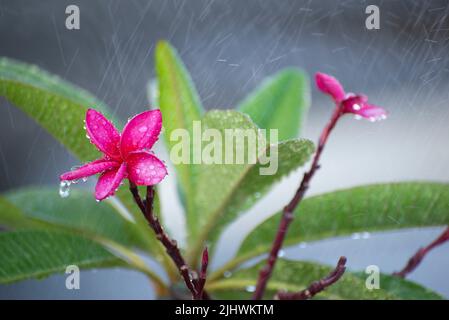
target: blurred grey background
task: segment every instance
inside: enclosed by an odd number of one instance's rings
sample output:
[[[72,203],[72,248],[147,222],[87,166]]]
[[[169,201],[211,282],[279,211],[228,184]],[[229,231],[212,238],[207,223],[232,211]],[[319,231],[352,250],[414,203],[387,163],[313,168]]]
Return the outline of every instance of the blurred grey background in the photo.
[[[301,67],[311,75],[319,70],[338,77],[349,91],[368,93],[372,102],[389,110],[390,118],[380,124],[344,119],[331,139],[322,161],[322,168],[314,180],[309,195],[367,183],[412,180],[448,181],[449,138],[449,55],[449,6],[446,0],[336,1],[332,0],[300,1],[267,0],[149,1],[48,1],[0,0],[0,55],[35,64],[90,91],[108,103],[119,117],[125,118],[147,108],[146,85],[153,76],[153,50],[157,39],[167,39],[178,49],[191,74],[206,108],[231,108],[266,77],[285,67]],[[30,184],[58,186],[57,175],[77,163],[58,143],[13,106],[0,99],[0,190],[4,191]],[[384,273],[399,269],[416,249],[432,240],[443,229],[431,228],[371,235],[361,239],[344,238],[303,245],[286,250],[285,256],[334,264],[340,255],[348,255],[350,269],[359,270],[376,263]],[[44,280],[33,280],[0,287],[0,298],[132,298],[145,299],[154,297],[146,278],[135,272],[120,270],[95,270],[82,273],[80,291],[65,290],[65,276],[57,275]],[[260,202],[226,232],[220,243],[220,254],[214,262],[217,267],[232,255],[245,232],[263,218],[281,208],[292,194],[302,173],[298,171],[280,183]],[[449,244],[434,250],[410,278],[449,297]],[[331,111],[330,102],[313,88],[311,110],[303,136],[315,140]],[[167,226],[182,240],[185,236],[179,203],[173,200],[174,185],[172,177],[163,182]],[[65,9],[68,4],[77,4],[81,12],[81,30],[67,30]],[[380,30],[367,30],[365,8],[371,4],[379,5],[381,17]]]

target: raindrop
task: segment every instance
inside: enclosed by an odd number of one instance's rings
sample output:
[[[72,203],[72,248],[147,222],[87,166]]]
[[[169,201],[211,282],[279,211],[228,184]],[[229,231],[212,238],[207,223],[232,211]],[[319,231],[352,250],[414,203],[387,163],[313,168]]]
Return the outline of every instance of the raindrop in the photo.
[[[362,118],[362,116],[358,115],[357,113],[355,116],[354,114],[354,119],[357,120],[361,120]]]
[[[248,292],[253,293],[251,292],[255,292],[256,287],[253,285],[249,285],[251,286],[247,286],[245,290]]]
[[[70,194],[70,188],[71,182],[66,180],[64,180],[60,182],[59,194],[61,198],[67,198]]]
[[[88,181],[88,177],[83,177],[82,180],[84,182]]]
[[[148,130],[147,126],[143,126],[138,129],[139,131],[139,132],[143,133],[147,131]]]
[[[230,271],[225,271],[223,274],[224,277],[226,278],[230,278],[232,276],[232,272]]]
[[[298,247],[303,249],[307,247],[307,243],[306,242],[302,242],[298,245],[300,246]]]
[[[360,110],[361,108],[359,104],[354,104],[353,107],[354,110]]]
[[[285,256],[285,251],[284,250],[280,250],[278,253],[278,257],[282,258],[283,257]]]

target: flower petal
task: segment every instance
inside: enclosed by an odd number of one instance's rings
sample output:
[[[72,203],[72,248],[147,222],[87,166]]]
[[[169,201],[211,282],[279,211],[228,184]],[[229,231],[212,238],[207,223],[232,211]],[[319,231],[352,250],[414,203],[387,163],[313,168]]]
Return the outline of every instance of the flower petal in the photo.
[[[131,152],[143,149],[150,149],[157,140],[161,130],[162,124],[162,116],[160,110],[151,110],[139,114],[132,118],[126,125],[123,130],[120,143],[121,153],[124,159]]]
[[[154,185],[160,182],[167,174],[167,170],[164,163],[156,157],[150,153],[145,151],[130,153],[127,159],[128,171],[128,176],[129,180],[133,182],[137,185]]]
[[[329,75],[322,73],[318,72],[317,74],[316,72],[315,78],[316,84],[320,91],[327,94],[331,95],[333,99],[337,102],[341,102],[345,97],[345,92],[342,86],[339,81],[335,78]]]
[[[358,95],[352,94],[347,96],[350,96],[348,97],[342,101],[342,112],[345,113],[350,113],[357,114],[366,103],[367,101],[367,97],[363,95]]]
[[[95,196],[97,200],[102,200],[108,197],[113,195],[120,185],[123,179],[126,178],[127,173],[126,164],[122,163],[120,167],[104,172],[100,177],[96,185],[95,192]]]
[[[373,105],[365,103],[358,113],[357,114],[362,117],[365,118],[369,119],[371,121],[384,120],[387,116],[387,111],[384,109],[380,107]]]
[[[119,166],[120,164],[114,161],[107,161],[103,159],[100,159],[86,164],[74,170],[65,173],[60,176],[60,181],[67,180],[77,180],[83,178],[105,171]]]
[[[88,136],[93,144],[102,152],[108,156],[114,159],[120,159],[120,152],[118,148],[118,145],[120,141],[120,135],[114,126],[104,115],[97,111],[93,109],[89,109],[86,114],[86,128]]]

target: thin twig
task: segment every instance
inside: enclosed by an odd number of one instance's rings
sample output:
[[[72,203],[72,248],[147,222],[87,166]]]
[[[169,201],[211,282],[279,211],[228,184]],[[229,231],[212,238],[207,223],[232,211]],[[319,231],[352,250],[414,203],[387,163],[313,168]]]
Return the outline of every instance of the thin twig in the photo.
[[[311,179],[319,168],[319,160],[330,133],[335,126],[338,120],[342,116],[341,106],[337,105],[333,114],[330,120],[321,133],[317,149],[310,168],[304,175],[302,180],[295,194],[289,203],[283,208],[282,217],[265,266],[260,271],[259,276],[253,298],[255,300],[259,300],[263,297],[267,283],[271,275],[277,260],[278,254],[282,246],[289,226],[293,219],[293,212],[303,198],[309,186]]]
[[[424,258],[432,249],[440,245],[441,245],[449,240],[449,225],[442,234],[428,245],[424,248],[420,248],[408,261],[405,267],[400,271],[392,273],[394,275],[403,278],[405,278],[407,275],[415,270]]]
[[[297,292],[292,293],[286,292],[279,292],[275,295],[275,299],[280,300],[306,300],[311,298],[336,282],[342,277],[346,269],[345,265],[347,260],[346,261],[346,257],[340,257],[336,267],[331,273],[324,278],[318,281],[312,283],[307,289]]]
[[[206,247],[203,252],[202,257],[201,269],[200,271],[197,289],[198,287],[198,299],[202,299],[203,297],[204,288],[206,281],[207,271],[209,260],[208,252],[207,247]]]
[[[130,189],[136,203],[142,211],[144,216],[155,233],[158,240],[162,243],[165,248],[167,253],[171,258],[175,264],[184,280],[187,287],[195,300],[198,296],[198,292],[196,287],[192,278],[192,273],[189,267],[185,261],[177,245],[176,241],[171,239],[165,232],[158,219],[153,213],[154,190],[152,186],[147,186],[147,193],[145,205],[140,196],[136,185],[130,182]]]

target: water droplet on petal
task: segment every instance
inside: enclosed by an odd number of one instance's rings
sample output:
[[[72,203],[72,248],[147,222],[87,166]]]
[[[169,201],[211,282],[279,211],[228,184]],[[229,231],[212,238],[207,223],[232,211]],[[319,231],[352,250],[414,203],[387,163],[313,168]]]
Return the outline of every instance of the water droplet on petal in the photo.
[[[146,132],[148,129],[148,127],[147,126],[143,126],[139,128],[138,131],[142,133]]]
[[[64,180],[60,182],[59,194],[61,198],[67,198],[70,194],[70,189],[71,181],[65,180]]]

